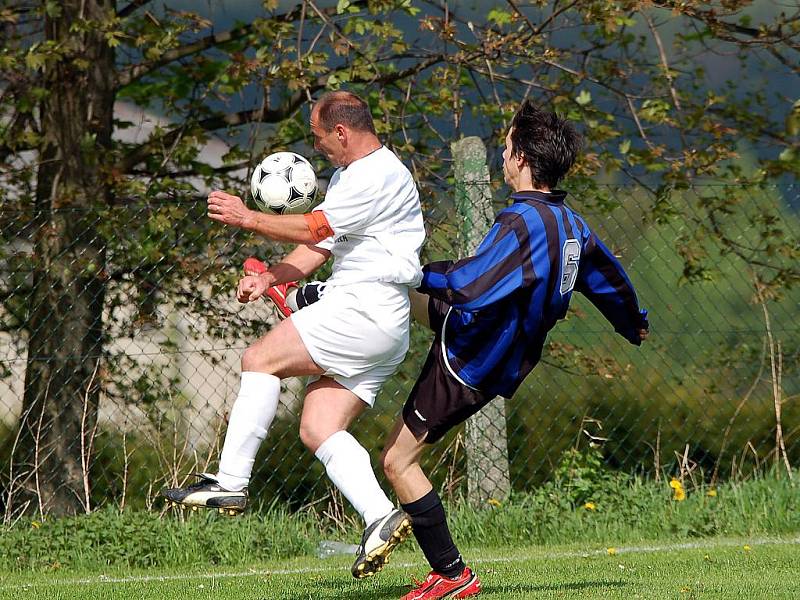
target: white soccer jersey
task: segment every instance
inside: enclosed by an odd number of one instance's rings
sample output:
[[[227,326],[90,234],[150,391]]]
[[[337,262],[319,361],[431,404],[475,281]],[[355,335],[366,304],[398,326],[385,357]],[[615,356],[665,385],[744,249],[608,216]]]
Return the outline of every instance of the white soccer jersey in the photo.
[[[390,149],[383,147],[335,172],[331,180],[324,200],[315,210],[322,210],[335,235],[316,245],[330,251],[334,258],[332,274],[326,283],[336,285],[371,281],[400,284],[416,287],[422,279],[419,255],[425,234],[418,192],[410,172]]]

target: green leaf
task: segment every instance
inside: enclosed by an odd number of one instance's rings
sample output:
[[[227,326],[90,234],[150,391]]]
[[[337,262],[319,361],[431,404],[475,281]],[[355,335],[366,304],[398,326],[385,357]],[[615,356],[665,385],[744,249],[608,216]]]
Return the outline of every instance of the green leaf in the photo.
[[[26,55],[25,60],[27,67],[33,70],[37,70],[41,68],[46,62],[46,55],[43,53],[37,52],[36,47],[34,45]]]
[[[510,12],[500,9],[493,9],[488,12],[487,19],[488,21],[492,21],[501,26],[511,23],[513,20],[513,16]]]
[[[620,153],[624,155],[628,153],[630,149],[631,145],[631,140],[627,139],[620,143],[619,148]]]
[[[350,6],[350,0],[338,0],[336,10],[337,14],[341,14],[345,12]]]
[[[592,98],[591,93],[587,90],[582,90],[575,100],[580,106],[584,106],[590,103]]]
[[[800,133],[800,99],[794,103],[794,104],[789,114],[786,119],[786,130],[789,135],[796,136]]]
[[[778,157],[780,161],[785,162],[793,162],[797,157],[797,153],[795,148],[786,148]]]
[[[649,121],[659,123],[665,121],[670,111],[670,106],[666,101],[658,99],[650,99],[643,102],[641,111],[640,113],[641,117]]]
[[[45,12],[47,16],[54,19],[58,18],[61,14],[61,9],[60,2],[53,0],[48,0],[45,4]]]

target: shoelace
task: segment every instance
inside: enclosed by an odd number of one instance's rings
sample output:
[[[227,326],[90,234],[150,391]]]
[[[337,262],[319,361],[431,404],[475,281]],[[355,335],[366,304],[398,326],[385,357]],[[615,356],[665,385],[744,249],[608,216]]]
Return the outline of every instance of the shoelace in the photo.
[[[192,489],[203,486],[209,483],[218,483],[213,479],[200,475],[196,475],[201,479],[195,483],[188,486],[187,485],[187,489]]]
[[[415,585],[415,590],[417,590],[421,588],[427,584],[432,580],[433,575],[431,572],[425,579],[424,581],[421,581],[412,576],[412,580],[414,587]]]

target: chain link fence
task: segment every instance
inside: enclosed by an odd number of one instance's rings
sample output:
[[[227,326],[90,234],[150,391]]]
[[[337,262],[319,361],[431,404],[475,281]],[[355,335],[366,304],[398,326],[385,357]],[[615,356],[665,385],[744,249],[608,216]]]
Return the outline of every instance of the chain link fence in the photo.
[[[159,487],[184,483],[190,473],[215,469],[227,416],[237,391],[241,352],[276,321],[267,302],[241,306],[233,293],[244,259],[251,254],[270,262],[289,249],[213,224],[205,215],[205,199],[43,211],[31,207],[0,208],[0,397],[2,509],[7,522],[24,511],[92,510],[101,505],[151,507]],[[599,447],[609,467],[653,477],[690,470],[709,480],[745,476],[765,467],[785,468],[800,461],[798,290],[793,288],[800,235],[800,189],[787,187],[702,187],[653,195],[635,187],[603,187],[572,196],[571,203],[621,259],[651,317],[651,338],[639,349],[621,339],[586,300],[576,293],[569,315],[550,335],[543,360],[505,407],[506,438],[489,436],[508,449],[508,477],[513,492],[528,491],[549,478],[566,456],[590,445]],[[297,509],[330,501],[331,490],[322,468],[300,443],[297,431],[305,384],[301,379],[285,380],[278,416],[259,454],[250,493],[257,503],[281,502]],[[364,413],[351,432],[370,450],[377,469],[377,456],[423,363],[432,334],[412,324],[412,345],[404,364],[383,389],[373,410]],[[465,435],[459,428],[427,455],[425,467],[445,497],[460,498],[467,488]],[[449,198],[426,199],[429,234],[424,260],[456,257],[463,225]],[[45,260],[42,248],[52,248],[54,231],[66,232],[69,239]]]

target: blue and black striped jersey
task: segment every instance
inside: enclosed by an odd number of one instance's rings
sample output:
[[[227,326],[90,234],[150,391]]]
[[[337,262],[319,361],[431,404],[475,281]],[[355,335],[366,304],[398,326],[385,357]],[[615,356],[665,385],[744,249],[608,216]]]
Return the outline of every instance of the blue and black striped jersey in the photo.
[[[466,385],[486,393],[510,398],[540,359],[547,333],[566,314],[572,292],[576,290],[586,295],[621,335],[637,346],[642,342],[638,330],[647,327],[646,311],[640,310],[634,288],[621,265],[606,247],[591,231],[583,218],[564,204],[565,192],[544,193],[528,191],[512,194],[513,204],[498,214],[492,227],[473,256],[457,261],[438,261],[425,266],[420,291],[451,305],[440,334],[450,372]]]

